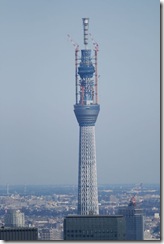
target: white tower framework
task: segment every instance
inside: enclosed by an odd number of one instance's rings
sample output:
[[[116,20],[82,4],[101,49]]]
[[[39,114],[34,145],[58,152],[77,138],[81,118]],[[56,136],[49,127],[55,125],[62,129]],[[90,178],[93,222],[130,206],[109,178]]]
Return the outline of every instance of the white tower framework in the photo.
[[[96,102],[98,101],[97,84],[97,53],[98,49],[96,47],[94,50],[94,58],[91,57],[91,51],[88,47],[88,36],[89,18],[83,18],[84,37],[84,41],[85,49],[81,50],[81,55],[79,65],[77,65],[77,48],[75,51],[75,66],[76,88],[76,103],[74,106],[74,111],[78,122],[80,127],[79,144],[79,162],[78,185],[78,215],[99,215],[98,200],[97,177],[96,160],[96,153],[95,130],[95,125],[100,108],[100,105]],[[92,59],[94,61],[92,64]]]
[[[78,210],[79,214],[84,215],[90,215],[97,214],[99,213],[98,206],[97,182],[96,160],[96,155],[95,134],[95,126],[81,126],[80,129],[80,133],[79,154],[79,174],[78,195]]]

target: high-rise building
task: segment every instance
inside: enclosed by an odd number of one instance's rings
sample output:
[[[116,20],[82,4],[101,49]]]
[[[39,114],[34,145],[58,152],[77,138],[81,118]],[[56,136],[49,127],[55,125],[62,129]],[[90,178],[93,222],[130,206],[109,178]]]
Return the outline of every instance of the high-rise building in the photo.
[[[120,214],[124,216],[126,225],[126,240],[135,240],[139,241],[144,240],[144,225],[143,210],[136,207],[136,202],[134,197],[132,197],[128,206],[123,206],[118,208],[118,214]]]
[[[24,227],[25,225],[25,221],[24,212],[23,214],[20,210],[10,209],[5,213],[4,220],[6,228],[7,227]]]
[[[25,240],[26,241],[31,240],[29,241],[38,240],[38,229],[33,227],[16,228],[1,227],[0,230],[0,240],[11,241]]]
[[[91,216],[81,216],[75,215],[77,216],[67,216],[64,220],[64,240],[125,240],[125,220],[123,216],[114,215],[110,216],[93,215]]]
[[[92,57],[91,49],[88,48],[88,36],[89,18],[83,18],[84,38],[84,42],[85,48],[81,50],[81,56],[79,64],[78,61],[78,45],[75,51],[76,89],[76,102],[74,106],[74,112],[80,127],[79,142],[79,162],[78,185],[78,215],[95,215],[99,214],[98,201],[97,179],[96,156],[95,128],[95,124],[99,113],[100,107],[98,103],[98,85],[97,62],[97,58],[98,46],[95,42],[94,57]]]

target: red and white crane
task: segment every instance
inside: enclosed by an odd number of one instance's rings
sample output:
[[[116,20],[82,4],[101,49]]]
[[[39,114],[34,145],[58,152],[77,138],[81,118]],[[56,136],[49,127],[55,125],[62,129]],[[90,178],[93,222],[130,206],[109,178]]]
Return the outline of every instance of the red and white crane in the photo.
[[[77,102],[78,96],[78,59],[79,45],[73,41],[73,40],[69,34],[68,35],[67,34],[68,38],[71,42],[75,48],[75,86],[76,92],[75,90],[76,94],[76,104],[78,101]]]
[[[94,46],[95,56],[94,60],[95,58],[95,101],[97,105],[98,103],[98,75],[97,60],[97,54],[99,50],[99,46],[97,42],[96,42],[90,32],[89,34],[90,36],[93,44]]]

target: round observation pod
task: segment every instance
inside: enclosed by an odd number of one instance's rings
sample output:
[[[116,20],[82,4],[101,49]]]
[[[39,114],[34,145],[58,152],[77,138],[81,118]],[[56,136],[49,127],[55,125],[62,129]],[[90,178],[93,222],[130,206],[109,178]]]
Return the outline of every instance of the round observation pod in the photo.
[[[100,109],[100,105],[96,104],[92,104],[94,105],[85,105],[87,106],[79,105],[74,105],[74,112],[76,116],[77,120],[79,124],[79,126],[94,126],[96,122]]]
[[[81,60],[80,64],[78,68],[78,74],[80,75],[81,79],[85,78],[89,78],[93,77],[93,73],[95,72],[95,69],[92,63],[91,54],[91,50],[81,50]]]

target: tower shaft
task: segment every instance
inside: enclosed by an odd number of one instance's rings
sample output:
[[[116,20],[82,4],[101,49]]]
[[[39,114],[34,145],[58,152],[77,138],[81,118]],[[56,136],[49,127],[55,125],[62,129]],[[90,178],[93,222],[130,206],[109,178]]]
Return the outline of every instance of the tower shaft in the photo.
[[[97,179],[96,158],[96,154],[95,133],[95,126],[80,126],[79,145],[79,172],[78,193],[78,214],[83,215],[90,215],[99,214],[98,205],[98,200],[97,183]]]

